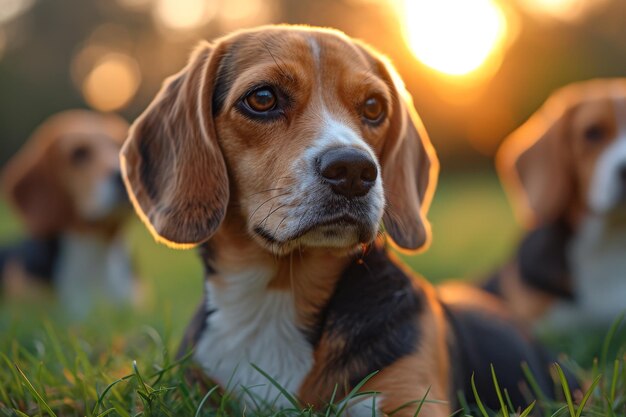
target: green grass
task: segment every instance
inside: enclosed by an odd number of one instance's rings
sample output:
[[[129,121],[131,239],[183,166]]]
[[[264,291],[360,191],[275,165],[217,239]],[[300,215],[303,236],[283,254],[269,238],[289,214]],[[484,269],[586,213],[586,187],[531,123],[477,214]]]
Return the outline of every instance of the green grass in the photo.
[[[138,270],[148,290],[142,307],[134,311],[100,308],[83,321],[78,322],[69,317],[52,301],[41,301],[34,304],[5,299],[0,306],[0,416],[244,416],[265,415],[288,416],[338,416],[346,410],[341,401],[334,401],[327,409],[315,412],[291,397],[292,405],[286,409],[276,410],[269,404],[260,404],[260,410],[245,407],[216,390],[207,391],[187,382],[184,376],[192,367],[190,361],[174,362],[173,357],[185,326],[201,297],[202,285],[201,268],[194,251],[175,251],[155,244],[141,225],[135,221],[130,225],[128,233]],[[434,282],[451,277],[468,279],[485,275],[509,256],[519,232],[495,176],[484,173],[443,178],[434,201],[431,215],[435,236],[431,250],[425,254],[405,259],[413,268]],[[626,366],[624,360],[624,345],[618,337],[622,332],[616,331],[607,348],[602,348],[604,335],[579,334],[555,341],[565,351],[584,358],[572,364],[579,376],[589,384],[597,380],[595,387],[589,391],[584,412],[564,395],[562,402],[551,404],[541,400],[532,412],[545,416],[626,416]],[[19,222],[0,204],[0,243],[14,239],[20,235]],[[500,415],[513,415],[506,392],[500,392],[505,408]],[[412,406],[423,404],[424,399],[416,398]],[[474,410],[475,415],[483,415],[481,410]],[[593,366],[591,357],[599,357]],[[576,363],[585,363],[584,368],[577,367]]]

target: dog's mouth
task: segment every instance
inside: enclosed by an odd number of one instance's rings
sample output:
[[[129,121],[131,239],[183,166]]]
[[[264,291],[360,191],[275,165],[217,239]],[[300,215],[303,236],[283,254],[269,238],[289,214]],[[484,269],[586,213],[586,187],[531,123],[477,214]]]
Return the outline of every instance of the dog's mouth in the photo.
[[[314,246],[324,246],[325,241],[335,241],[340,240],[347,235],[354,236],[352,243],[355,245],[361,243],[369,243],[375,238],[375,229],[369,223],[351,214],[346,213],[336,214],[337,215],[322,216],[299,226],[298,229],[286,237],[278,237],[269,230],[259,225],[253,229],[254,233],[265,242],[275,247],[287,246],[311,235],[309,240],[314,239]]]

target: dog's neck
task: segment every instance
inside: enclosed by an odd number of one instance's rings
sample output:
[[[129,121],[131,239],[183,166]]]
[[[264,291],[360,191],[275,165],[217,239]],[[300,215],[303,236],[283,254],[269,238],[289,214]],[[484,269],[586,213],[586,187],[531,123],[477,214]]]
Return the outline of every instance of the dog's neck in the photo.
[[[284,400],[266,378],[249,365],[254,364],[267,373],[290,392],[297,392],[314,363],[312,337],[317,331],[323,310],[328,302],[343,271],[353,257],[347,253],[339,254],[331,250],[303,250],[284,256],[276,256],[255,242],[241,225],[241,219],[227,218],[209,243],[201,251],[207,273],[202,330],[198,335],[194,358],[205,370],[207,375],[223,386],[242,387],[251,388],[256,395],[272,400],[276,398],[282,404]]]
[[[623,276],[626,269],[626,259],[624,255],[626,247],[626,221],[622,218],[588,215],[579,224],[566,253],[570,267],[572,284],[576,299],[576,303],[557,303],[547,318],[548,325],[565,330],[582,326],[608,326],[623,311],[626,294],[626,281]]]
[[[71,312],[79,316],[85,315],[98,300],[113,304],[130,302],[134,295],[134,282],[131,264],[127,249],[120,238],[108,234],[90,233],[72,231],[64,233],[59,236],[59,247],[58,258],[53,269],[53,284],[58,294],[60,302]]]
[[[242,299],[233,299],[232,302],[245,302],[245,291],[283,291],[291,294],[297,310],[298,324],[306,327],[312,323],[320,309],[325,305],[344,269],[356,256],[357,249],[350,251],[340,251],[333,249],[300,249],[283,256],[277,256],[256,242],[240,224],[244,223],[239,219],[228,217],[214,236],[203,256],[206,265],[208,285],[212,287],[218,287],[222,290],[230,288],[233,294],[240,294]]]

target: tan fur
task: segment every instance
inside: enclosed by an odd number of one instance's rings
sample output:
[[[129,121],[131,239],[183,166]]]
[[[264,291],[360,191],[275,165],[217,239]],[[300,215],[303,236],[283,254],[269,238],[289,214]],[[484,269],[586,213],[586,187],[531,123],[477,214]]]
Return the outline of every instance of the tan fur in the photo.
[[[95,227],[104,227],[106,231],[114,225],[108,224],[93,225],[81,217],[79,207],[84,206],[91,190],[97,184],[119,170],[118,152],[127,132],[128,124],[116,115],[104,115],[82,110],[72,110],[57,114],[48,119],[35,131],[22,150],[10,160],[3,172],[3,190],[9,201],[23,219],[30,233],[39,236],[47,236],[63,230],[91,230]],[[79,148],[86,149],[90,156],[88,162],[80,166],[75,166],[71,163],[72,153]]]
[[[519,321],[523,323],[534,323],[546,313],[555,300],[555,297],[524,284],[519,275],[519,268],[514,264],[509,266],[502,272],[501,289],[502,293],[506,298],[506,303],[513,316]]]
[[[450,383],[451,364],[449,363],[448,348],[446,338],[448,332],[443,310],[436,296],[434,288],[428,283],[419,277],[413,276],[414,283],[425,292],[428,302],[426,310],[419,318],[418,328],[423,329],[418,349],[412,354],[395,362],[383,370],[364,387],[364,389],[380,392],[380,407],[386,414],[398,410],[394,415],[405,417],[414,416],[417,409],[419,400],[425,397],[427,401],[422,407],[421,415],[434,416],[447,416],[451,414],[450,397],[451,388]]]
[[[422,413],[431,416],[448,416],[451,412],[449,401],[450,383],[449,379],[450,365],[448,358],[446,339],[446,324],[441,307],[434,296],[434,291],[430,285],[420,279],[419,286],[426,291],[428,300],[427,311],[421,315],[416,326],[423,330],[418,349],[412,354],[400,359],[383,369],[365,384],[363,391],[378,392],[376,406],[386,413],[397,412],[393,415],[406,416],[413,416],[420,400],[428,394]],[[319,406],[324,405],[331,396],[337,383],[337,394],[339,398],[347,394],[351,388],[349,384],[352,369],[336,369],[327,363],[333,359],[333,354],[343,348],[343,342],[340,337],[330,337],[324,334],[315,353],[315,365],[300,389],[300,397],[304,403]]]
[[[531,226],[545,224],[564,214],[575,223],[586,208],[582,197],[588,193],[593,170],[601,152],[617,138],[616,119],[624,115],[618,115],[617,107],[622,106],[626,98],[618,92],[626,90],[626,78],[588,81],[567,86],[554,93],[546,102],[528,121],[506,138],[497,155],[498,171],[519,217],[525,225]],[[593,125],[604,129],[606,137],[599,143],[587,143],[584,138],[584,131]]]
[[[426,218],[438,174],[438,161],[426,133],[398,76],[386,59],[337,31],[289,26],[275,26],[238,32],[212,43],[200,45],[185,69],[169,79],[151,105],[133,125],[121,155],[126,184],[137,212],[157,240],[173,247],[186,248],[208,240],[211,249],[210,264],[217,272],[209,277],[213,285],[228,286],[228,275],[245,269],[277,271],[267,288],[293,292],[299,325],[307,326],[328,300],[351,254],[360,251],[364,242],[356,242],[343,248],[306,247],[299,242],[289,245],[268,243],[252,232],[259,223],[276,234],[281,234],[287,209],[278,202],[296,181],[301,169],[294,161],[311,147],[328,115],[357,132],[374,151],[381,164],[388,209],[384,221],[391,243],[408,250],[425,249],[430,241],[430,227]],[[389,378],[404,378],[407,383],[419,382],[412,391],[384,390],[389,407],[424,394],[426,380],[437,380],[432,394],[444,398],[447,391],[449,366],[446,362],[442,313],[433,302],[432,310],[419,325],[429,328],[426,346],[406,363],[422,368],[414,372],[394,366],[380,376],[380,387],[390,383]],[[261,123],[236,111],[238,101],[260,80],[289,90],[295,108],[289,108],[290,122]],[[315,404],[328,399],[335,383],[344,384],[348,375],[329,374],[325,368],[326,355],[341,345],[342,339],[323,336],[314,354],[315,367],[300,388],[303,399]],[[356,108],[373,92],[389,101],[388,116],[379,126],[365,126]],[[211,97],[225,80],[218,78],[222,72],[234,76],[217,117],[213,117]],[[392,79],[389,83],[372,74],[373,65]],[[311,42],[321,45],[320,63],[311,52]],[[295,196],[292,205],[299,205],[301,196]],[[150,172],[150,178],[141,175],[144,168]]]
[[[216,142],[213,121],[210,116],[212,88],[217,62],[209,60],[213,50],[211,45],[204,43],[198,47],[186,68],[166,81],[160,93],[150,106],[131,127],[128,140],[123,147],[121,165],[129,193],[137,212],[156,239],[173,246],[187,247],[206,241],[221,222],[228,202],[228,180],[222,156]],[[144,172],[143,153],[150,155],[151,173]]]
[[[305,150],[320,127],[322,108],[357,131],[379,154],[387,187],[388,212],[384,219],[389,233],[400,246],[409,250],[428,247],[430,231],[425,215],[431,200],[438,171],[438,163],[427,135],[397,74],[381,56],[362,46],[358,47],[340,32],[288,27],[268,27],[249,31],[243,31],[216,41],[214,45],[201,44],[186,68],[169,79],[151,105],[132,126],[130,136],[122,152],[122,163],[131,197],[140,216],[157,239],[173,247],[189,247],[209,239],[223,219],[230,189],[242,215],[249,219],[248,223],[261,222],[269,229],[279,231],[285,208],[273,205],[270,199],[276,199],[292,183],[297,172],[291,161]],[[308,103],[304,108],[292,109],[299,114],[296,122],[279,130],[246,118],[232,108],[254,80],[267,80],[283,86],[295,95],[294,101]],[[348,111],[375,90],[392,103],[389,117],[378,128],[365,128],[356,113]],[[229,70],[238,73],[223,106],[227,109],[212,121],[210,98],[220,60],[229,52]],[[160,167],[154,171],[152,197],[141,177],[141,147],[151,155],[151,164]],[[324,44],[324,64],[318,77],[314,77],[307,38]],[[388,73],[398,85],[390,86],[371,75],[370,65],[373,60]],[[343,87],[341,92],[322,84],[324,79]],[[228,180],[222,159],[228,168]]]
[[[600,79],[569,85],[556,91],[528,121],[506,138],[497,156],[498,171],[518,216],[524,225],[530,228],[547,224],[559,218],[565,219],[574,230],[589,211],[586,199],[590,191],[591,183],[600,154],[618,138],[618,126],[626,117],[626,79]],[[526,323],[533,323],[547,312],[556,299],[548,294],[531,288],[521,280],[519,269],[515,263],[501,270],[500,286],[504,298],[517,318]],[[602,129],[603,136],[600,140],[592,142],[585,139],[585,131],[591,127]]]

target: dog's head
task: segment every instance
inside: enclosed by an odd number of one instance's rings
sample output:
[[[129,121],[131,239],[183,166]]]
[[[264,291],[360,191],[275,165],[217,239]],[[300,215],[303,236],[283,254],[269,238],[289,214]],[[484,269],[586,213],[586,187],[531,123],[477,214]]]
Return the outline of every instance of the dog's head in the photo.
[[[499,172],[513,200],[519,215],[527,225],[536,226],[546,224],[560,218],[575,219],[588,212],[604,216],[623,206],[626,201],[626,79],[601,79],[569,85],[554,93],[538,112],[506,139],[497,157]]]
[[[237,212],[247,231],[262,246],[280,255],[298,247],[352,248],[375,239],[382,217],[386,231],[399,247],[414,250],[428,245],[430,230],[426,217],[438,170],[437,160],[425,131],[397,74],[385,59],[367,47],[336,31],[292,26],[272,26],[234,33],[211,44],[201,43],[182,72],[170,77],[147,110],[134,123],[121,155],[124,178],[137,211],[157,240],[175,247],[188,247],[209,240],[229,213]]]
[[[120,174],[118,152],[128,132],[128,124],[117,116],[100,114],[83,110],[70,110],[55,115],[48,119],[35,131],[22,150],[10,160],[3,173],[3,186],[7,198],[22,216],[30,232],[39,236],[51,235],[69,227],[90,227],[105,221],[109,221],[111,217],[128,211],[127,197]]]

